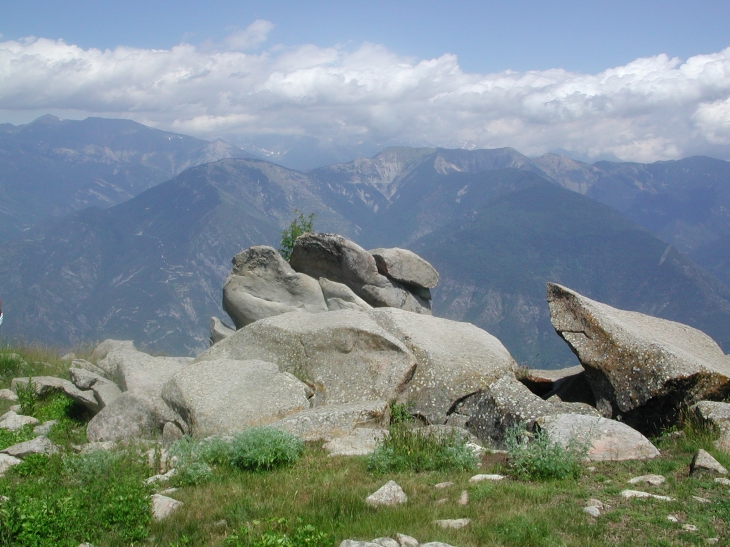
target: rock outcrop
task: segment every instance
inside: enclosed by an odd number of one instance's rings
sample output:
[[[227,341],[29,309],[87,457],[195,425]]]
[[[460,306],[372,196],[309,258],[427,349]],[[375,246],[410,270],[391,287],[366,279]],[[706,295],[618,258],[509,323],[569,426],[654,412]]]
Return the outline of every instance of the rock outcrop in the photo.
[[[407,402],[413,413],[425,418],[428,423],[443,424],[458,402],[485,389],[497,379],[516,370],[517,365],[501,342],[485,331],[469,323],[453,321],[391,308],[372,309],[368,314],[380,327],[403,343],[414,355],[418,364],[413,377],[399,397],[402,402]]]
[[[392,307],[420,313],[430,314],[430,301],[408,290],[407,287],[379,273],[375,259],[370,253],[350,240],[335,234],[325,234],[305,233],[296,240],[289,263],[295,271],[317,278],[324,278],[347,285],[361,298],[373,307]]]
[[[411,251],[399,248],[379,248],[369,251],[375,259],[378,270],[381,274],[403,284],[412,286],[427,290],[437,286],[439,279],[439,274],[430,263]]]
[[[382,328],[366,314],[349,310],[340,310],[314,316],[295,312],[262,319],[238,331],[230,337],[218,343],[196,358],[197,363],[221,359],[247,360],[254,359],[275,363],[281,371],[289,372],[307,382],[315,391],[314,405],[349,403],[359,401],[395,401],[412,377],[416,367],[416,359],[406,346]]]
[[[238,329],[261,319],[294,311],[304,311],[312,313],[320,313],[329,310],[317,280],[297,272],[283,259],[276,249],[266,246],[255,246],[238,253],[233,259],[233,268],[223,288],[223,308],[229,315]]]
[[[565,287],[550,283],[547,290],[552,324],[557,332],[570,346],[586,370],[586,378],[594,393],[597,407],[604,417],[621,417],[623,421],[643,430],[654,431],[663,423],[670,423],[676,420],[679,407],[705,399],[719,399],[730,393],[730,364],[720,348],[708,335],[688,326],[634,312],[620,310],[587,298]]]
[[[128,439],[145,439],[154,437],[157,431],[156,417],[147,404],[130,393],[124,393],[108,405],[92,418],[87,427],[87,438],[90,442],[117,441]]]
[[[288,373],[279,373],[279,367],[272,363],[254,360],[214,360],[195,363],[177,372],[163,387],[162,396],[166,403],[180,415],[187,425],[190,434],[197,438],[235,433],[246,427],[266,425],[291,414],[309,408],[310,404],[307,395],[307,386]]]

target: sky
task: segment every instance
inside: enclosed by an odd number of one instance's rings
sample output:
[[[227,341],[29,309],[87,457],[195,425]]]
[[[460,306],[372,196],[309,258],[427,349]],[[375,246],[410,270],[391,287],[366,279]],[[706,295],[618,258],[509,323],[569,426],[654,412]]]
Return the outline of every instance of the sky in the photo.
[[[208,139],[223,138],[237,144],[264,136],[312,137],[332,146],[405,144],[473,148],[512,147],[530,156],[561,149],[589,160],[607,157],[646,162],[703,154],[730,160],[730,3],[721,1],[499,1],[284,2],[251,0],[90,2],[25,0],[0,4],[0,123],[26,123],[46,113],[73,119],[95,116],[127,118],[155,127]]]

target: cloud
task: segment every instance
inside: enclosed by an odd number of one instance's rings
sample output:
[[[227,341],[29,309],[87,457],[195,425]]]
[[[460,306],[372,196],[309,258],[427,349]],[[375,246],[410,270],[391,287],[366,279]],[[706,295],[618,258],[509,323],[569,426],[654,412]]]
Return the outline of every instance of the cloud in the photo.
[[[225,38],[224,43],[229,49],[239,51],[246,51],[266,41],[268,37],[268,33],[274,28],[274,24],[266,20],[259,19],[255,21],[245,29],[236,31]]]
[[[730,158],[730,49],[682,60],[661,54],[590,75],[557,70],[479,74],[462,71],[454,54],[419,60],[401,56],[382,46],[366,43],[355,49],[306,45],[287,48],[275,46],[250,53],[250,49],[264,42],[273,24],[260,20],[226,38],[224,50],[210,50],[185,43],[164,51],[121,47],[111,50],[85,49],[57,40],[34,38],[0,43],[0,110],[18,112],[79,112],[112,117],[127,117],[159,127],[207,138],[230,138],[260,134],[305,135],[344,144],[352,142],[424,142],[447,147],[485,148],[511,146],[532,156],[560,148],[594,157],[611,154],[632,161],[654,161],[701,153]]]

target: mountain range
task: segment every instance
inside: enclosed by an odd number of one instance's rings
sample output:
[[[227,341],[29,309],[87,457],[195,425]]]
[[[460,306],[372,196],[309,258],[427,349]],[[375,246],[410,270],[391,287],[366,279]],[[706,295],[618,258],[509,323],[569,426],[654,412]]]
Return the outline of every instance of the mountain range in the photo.
[[[152,139],[147,149],[128,156],[125,192],[115,199],[136,196],[113,206],[107,198],[81,210],[84,201],[70,201],[63,206],[77,211],[58,219],[46,193],[36,194],[41,222],[0,244],[0,290],[7,314],[3,335],[65,345],[107,337],[130,338],[149,350],[193,355],[206,345],[210,315],[225,316],[220,308],[221,289],[235,252],[254,244],[278,245],[281,230],[291,221],[293,209],[316,214],[315,230],[341,233],[367,248],[395,246],[408,247],[430,260],[443,276],[434,293],[434,314],[475,323],[500,338],[520,363],[549,368],[574,364],[573,356],[551,328],[545,297],[545,282],[555,281],[608,304],[683,322],[704,330],[730,352],[730,295],[728,267],[730,244],[730,163],[702,157],[650,164],[599,162],[590,166],[553,153],[531,159],[510,148],[472,151],[429,148],[387,148],[375,156],[302,172],[254,158],[230,158],[204,162],[208,146],[225,154],[225,144],[191,140],[187,148],[156,148]],[[56,161],[58,195],[69,181],[63,162]],[[163,163],[170,174],[166,183],[155,183],[150,173],[161,175]],[[151,139],[163,136],[171,147],[172,135],[147,128]],[[75,123],[104,125],[107,120],[93,119]],[[16,154],[7,153],[11,165],[22,165]],[[136,183],[135,168],[150,176]],[[69,163],[69,171],[80,170],[78,161]]]

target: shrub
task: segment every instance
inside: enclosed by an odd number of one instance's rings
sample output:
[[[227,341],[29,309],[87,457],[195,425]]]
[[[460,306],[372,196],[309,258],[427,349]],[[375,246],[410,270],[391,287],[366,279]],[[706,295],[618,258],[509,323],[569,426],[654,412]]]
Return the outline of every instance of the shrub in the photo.
[[[292,434],[274,428],[262,427],[254,427],[236,435],[231,442],[230,463],[235,467],[254,471],[267,470],[291,464],[300,458],[304,450],[304,443],[300,438]]]
[[[296,240],[301,234],[313,231],[313,225],[315,217],[313,213],[308,216],[306,216],[295,209],[293,213],[295,217],[292,221],[289,227],[282,232],[279,252],[285,260],[289,260]]]
[[[27,383],[21,383],[16,386],[16,394],[18,398],[18,402],[21,408],[21,414],[28,416],[34,416],[39,397],[37,391],[35,382],[33,382],[32,377],[29,377]]]
[[[391,425],[389,434],[382,439],[373,454],[368,457],[368,470],[374,473],[399,472],[405,471],[416,472],[446,470],[470,470],[475,469],[478,463],[478,458],[466,445],[467,439],[453,432],[446,434],[430,432],[426,433],[416,428],[412,427],[406,422]]]
[[[591,443],[572,438],[566,447],[551,441],[546,431],[539,430],[533,434],[529,434],[525,429],[525,424],[519,424],[507,430],[505,442],[509,453],[508,466],[512,475],[518,479],[533,480],[544,480],[574,478],[579,478],[582,468],[582,464]]]
[[[14,431],[4,429],[0,429],[0,450],[4,449],[15,444],[30,440],[35,437],[32,425],[24,425],[21,429]]]
[[[390,414],[391,412],[390,423],[392,425],[405,424],[412,423],[414,419],[409,410],[407,405],[399,403],[393,403],[390,407]]]
[[[0,379],[9,379],[20,375],[22,369],[26,362],[17,353],[11,352],[0,351]]]

